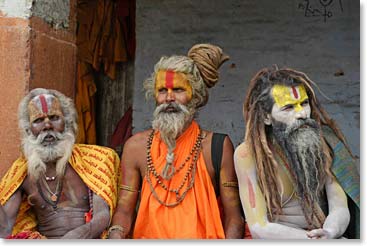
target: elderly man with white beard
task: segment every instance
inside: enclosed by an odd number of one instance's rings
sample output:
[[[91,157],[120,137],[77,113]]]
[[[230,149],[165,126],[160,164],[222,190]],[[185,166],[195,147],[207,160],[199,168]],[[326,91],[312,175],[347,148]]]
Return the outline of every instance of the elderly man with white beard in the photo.
[[[213,132],[202,129],[194,119],[194,115],[198,108],[205,105],[208,99],[208,88],[212,87],[218,80],[218,70],[222,63],[228,59],[219,47],[208,44],[200,44],[191,48],[187,56],[178,56],[162,57],[155,66],[153,75],[143,83],[147,94],[154,97],[157,105],[153,116],[152,129],[137,133],[126,142],[121,159],[122,175],[118,205],[110,229],[110,238],[183,239],[243,238],[244,230],[244,224],[238,192],[238,186],[233,163],[233,146],[228,136],[225,137],[223,145],[218,151],[224,155],[220,160],[221,166],[220,171],[219,186],[216,186],[215,173],[211,156],[211,148]],[[223,225],[216,195],[216,188],[220,195],[220,199],[223,209]],[[138,197],[140,197],[139,205],[135,222],[135,214]]]
[[[241,201],[251,233],[253,238],[270,239],[329,239],[345,237],[352,238],[359,238],[359,176],[354,158],[347,144],[343,135],[335,123],[317,101],[312,85],[318,86],[303,73],[289,68],[279,69],[275,66],[271,68],[265,68],[261,70],[251,79],[244,103],[243,111],[246,124],[246,132],[244,142],[236,148],[234,157],[236,173],[238,177]]]
[[[77,116],[72,100],[58,91],[39,88],[31,91],[21,102],[19,108],[19,126],[23,137],[22,142],[22,156],[16,160],[0,182],[0,218],[2,226],[0,230],[0,237],[5,237],[10,239],[43,238],[56,239],[97,238],[105,236],[115,207],[117,199],[119,176],[119,157],[112,149],[94,145],[74,144],[77,131]]]

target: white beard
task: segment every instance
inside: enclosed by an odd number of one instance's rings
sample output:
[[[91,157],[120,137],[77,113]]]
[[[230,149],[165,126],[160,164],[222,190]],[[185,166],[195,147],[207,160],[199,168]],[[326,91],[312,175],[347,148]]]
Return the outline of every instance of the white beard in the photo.
[[[152,124],[153,130],[159,130],[162,141],[167,145],[168,151],[166,157],[166,164],[162,172],[162,176],[166,179],[170,179],[174,173],[174,169],[172,165],[174,160],[174,150],[176,146],[176,139],[192,121],[195,113],[195,109],[190,107],[175,103],[170,103],[168,104],[162,104],[156,107],[154,114],[154,118]],[[173,111],[167,111],[167,108],[172,109]]]
[[[56,175],[60,177],[63,176],[65,169],[72,152],[75,141],[75,135],[70,131],[63,133],[58,133],[52,131],[48,132],[42,132],[36,138],[32,133],[28,136],[23,138],[22,145],[24,154],[28,164],[28,175],[33,179],[37,181],[40,175],[45,173],[47,168],[47,162],[56,162]],[[56,137],[56,143],[46,146],[42,145],[43,139],[48,133]]]
[[[159,131],[161,135],[163,142],[165,142],[168,147],[168,149],[173,151],[176,143],[176,139],[193,119],[195,111],[192,109],[180,104],[174,103],[168,104],[162,104],[156,107],[154,114],[154,118],[152,124],[153,129]],[[166,112],[166,109],[171,107],[175,109],[175,112]]]

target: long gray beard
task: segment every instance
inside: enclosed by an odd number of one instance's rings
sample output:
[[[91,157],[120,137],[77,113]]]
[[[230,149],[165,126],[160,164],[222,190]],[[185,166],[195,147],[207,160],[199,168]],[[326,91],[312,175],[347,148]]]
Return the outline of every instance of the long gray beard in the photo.
[[[301,200],[301,204],[304,203],[311,205],[319,202],[319,196],[323,189],[323,183],[319,181],[324,180],[325,175],[325,171],[323,166],[324,162],[324,155],[322,150],[322,146],[320,132],[320,128],[316,121],[312,119],[307,119],[305,120],[298,120],[292,125],[288,127],[283,123],[275,121],[273,125],[273,133],[276,139],[283,149],[288,160],[291,171],[296,180],[296,190]]]
[[[32,179],[37,180],[40,176],[46,172],[48,162],[56,162],[56,175],[60,177],[64,174],[65,169],[72,152],[73,146],[75,142],[75,136],[70,130],[64,133],[60,133],[52,131],[48,131],[40,133],[37,137],[32,134],[23,138],[22,143],[24,155],[27,160],[28,170],[28,174]],[[56,139],[56,143],[49,145],[44,145],[42,144],[46,136],[52,135]]]
[[[173,152],[176,146],[176,139],[184,130],[190,124],[194,117],[195,112],[194,108],[172,102],[174,103],[162,104],[156,107],[155,112],[154,110],[152,125],[153,129],[159,131],[162,140],[167,146],[168,150],[166,158],[166,165],[163,170],[162,175],[165,179],[169,179],[173,176],[172,166],[174,159],[174,154]],[[175,110],[172,112],[167,111],[167,107]]]

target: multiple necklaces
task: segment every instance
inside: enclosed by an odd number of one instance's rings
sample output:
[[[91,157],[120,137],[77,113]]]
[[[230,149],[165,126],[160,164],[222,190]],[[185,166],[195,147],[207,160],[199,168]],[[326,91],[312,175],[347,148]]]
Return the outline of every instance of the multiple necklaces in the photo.
[[[151,147],[155,131],[153,129],[150,135],[147,142],[147,159],[146,178],[151,190],[153,195],[157,200],[161,204],[168,207],[174,207],[181,203],[185,197],[187,193],[193,186],[195,178],[196,170],[197,165],[196,164],[200,153],[202,140],[203,138],[201,128],[195,143],[189,154],[185,159],[173,173],[176,174],[185,167],[186,163],[192,160],[183,178],[178,187],[173,189],[169,189],[164,183],[164,179],[156,170],[153,163],[151,153]],[[165,190],[172,193],[175,193],[176,197],[176,201],[172,203],[167,203],[161,200],[156,192],[153,186],[150,174],[152,174],[156,180],[159,185]],[[180,192],[184,186],[186,182],[187,184],[185,189],[180,195]]]
[[[40,194],[43,200],[49,204],[56,210],[58,201],[59,201],[62,189],[64,176],[65,174],[66,168],[65,166],[63,174],[61,177],[55,176],[49,177],[44,174],[44,178],[41,178],[37,180],[37,187]],[[51,191],[51,190],[47,182],[48,181],[54,181],[57,180],[57,182],[55,192]],[[40,181],[42,181],[43,187],[45,187],[47,191],[49,193],[48,195],[44,194],[43,190],[42,190]]]

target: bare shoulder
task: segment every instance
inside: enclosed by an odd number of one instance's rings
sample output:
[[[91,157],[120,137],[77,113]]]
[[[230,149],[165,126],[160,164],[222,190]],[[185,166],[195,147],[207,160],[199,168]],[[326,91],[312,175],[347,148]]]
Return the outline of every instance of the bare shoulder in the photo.
[[[210,146],[213,133],[214,132],[210,131],[202,129],[202,135],[203,139],[202,142],[202,146]]]
[[[236,147],[234,154],[234,158],[236,169],[243,169],[254,168],[255,166],[255,158],[251,147],[247,142],[243,142],[243,143]]]
[[[252,150],[247,142],[243,142],[238,146],[236,147],[235,152],[234,154],[236,158],[241,159],[252,158],[253,156]]]
[[[202,144],[203,142],[203,145],[210,145],[212,141],[212,139],[214,132],[209,130],[204,130],[203,128],[202,132],[204,137]],[[230,135],[226,135],[226,136],[224,140],[224,147],[232,147],[233,149],[233,144],[229,136]]]
[[[144,130],[146,131],[139,132],[130,137],[127,141],[124,146],[124,150],[125,148],[128,149],[133,150],[142,148],[145,149],[149,136],[152,130]]]
[[[145,130],[147,131],[138,132],[128,139],[124,146],[122,155],[121,162],[122,163],[124,168],[128,168],[132,167],[134,168],[138,167],[140,170],[144,164],[145,166],[146,156],[147,143],[151,130]]]

